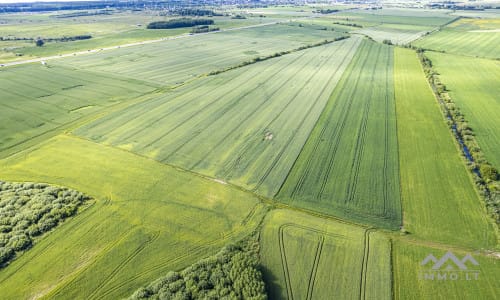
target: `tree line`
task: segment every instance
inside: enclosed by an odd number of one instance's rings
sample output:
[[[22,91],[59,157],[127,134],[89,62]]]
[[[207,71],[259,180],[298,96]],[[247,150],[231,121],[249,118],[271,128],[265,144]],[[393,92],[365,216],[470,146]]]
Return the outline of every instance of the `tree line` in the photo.
[[[214,24],[214,21],[210,19],[197,19],[185,18],[181,18],[179,19],[174,19],[166,21],[157,21],[149,23],[147,26],[148,29],[171,29],[176,28],[191,27],[199,25],[210,25]]]
[[[0,181],[0,269],[6,266],[20,253],[27,250],[33,245],[36,238],[41,236],[59,224],[65,219],[75,214],[80,206],[90,198],[80,192],[73,190],[41,183],[15,183]]]

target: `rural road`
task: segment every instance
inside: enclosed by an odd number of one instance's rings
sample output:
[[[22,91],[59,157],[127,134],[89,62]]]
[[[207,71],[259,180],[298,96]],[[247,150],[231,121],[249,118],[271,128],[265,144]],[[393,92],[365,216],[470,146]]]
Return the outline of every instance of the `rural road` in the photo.
[[[198,36],[203,35],[237,30],[273,25],[281,22],[278,21],[274,21],[276,22],[271,22],[253,25],[224,29],[217,31],[195,34],[190,34],[188,33],[176,36],[161,38],[162,39],[147,40],[139,42],[132,43],[113,46],[104,48],[92,49],[70,53],[50,56],[18,61],[2,63],[1,62],[0,67],[5,67],[18,65],[45,61],[74,56],[94,53],[121,48],[154,43],[165,41]]]

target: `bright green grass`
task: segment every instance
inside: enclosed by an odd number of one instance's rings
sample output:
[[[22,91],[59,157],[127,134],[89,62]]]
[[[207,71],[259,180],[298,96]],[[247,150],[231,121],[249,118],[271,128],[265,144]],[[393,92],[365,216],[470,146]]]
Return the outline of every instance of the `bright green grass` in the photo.
[[[359,44],[361,39],[355,38],[297,52],[199,80],[165,95],[112,114],[78,129],[75,133],[95,141],[116,146],[174,165],[228,181],[267,196],[273,196],[280,187],[330,96],[332,91]]]
[[[4,180],[46,182],[71,187],[95,197],[97,202],[74,219],[69,220],[26,253],[0,272],[0,288],[3,299],[25,299],[45,295],[51,299],[99,298],[116,299],[130,295],[138,288],[165,274],[170,270],[178,270],[219,250],[223,245],[241,238],[252,231],[263,216],[263,207],[254,196],[239,189],[172,168],[127,152],[68,136],[56,136],[31,151],[22,152],[0,162],[0,177]]]
[[[363,228],[327,220],[285,209],[271,211],[265,219],[261,233],[261,264],[270,299],[389,299],[391,295],[390,245],[388,239],[382,235]]]
[[[406,241],[402,239],[395,241],[393,246],[394,280],[394,299],[427,299],[431,300],[446,299],[478,299],[476,300],[496,299],[500,293],[500,282],[498,279],[500,267],[500,258],[474,252],[440,246],[426,246]],[[437,280],[437,271],[431,271],[433,263],[422,266],[421,262],[430,254],[434,255],[438,260],[449,250],[460,260],[467,254],[471,254],[474,259],[479,263],[479,267],[470,263],[466,263],[467,271],[459,271],[458,267],[450,262],[450,264],[456,272],[445,272],[446,265],[438,271],[443,277],[443,274],[456,274],[457,280]],[[431,277],[425,277],[425,274],[434,274],[434,280],[430,280]],[[478,272],[478,278],[476,281],[474,273]]]
[[[418,47],[455,54],[484,57],[489,58],[500,58],[500,19],[491,19],[475,20],[463,19],[453,23],[441,30],[415,42],[414,45]]]
[[[488,161],[492,163],[497,169],[500,169],[500,68],[500,64],[496,61],[485,59],[471,58],[453,55],[429,52],[425,54],[433,61],[433,66],[439,74],[441,81],[446,85],[450,95],[453,100],[461,110],[473,131],[478,142]]]
[[[395,111],[392,76],[393,60],[393,48],[365,40],[359,48],[357,54],[332,95],[329,102],[300,154],[277,197],[278,201],[361,222],[365,222],[379,226],[397,228],[401,223],[401,211],[399,189],[398,162]]]
[[[49,62],[48,67],[40,64],[32,64],[5,68],[0,71],[0,104],[2,108],[0,112],[0,151],[50,131],[62,129],[69,123],[97,112],[103,109],[120,103],[125,100],[140,96],[155,89],[153,85],[135,80],[121,78],[109,75],[105,75],[89,71],[76,70],[65,67],[54,66]]]
[[[295,49],[301,46],[317,43],[326,39],[330,40],[343,34],[335,32],[318,30],[313,28],[299,28],[294,26],[280,25],[272,25],[218,33],[184,37],[178,39],[149,44],[123,48],[91,55],[86,55],[60,60],[54,63],[74,66],[80,68],[102,71],[167,85],[176,85],[205,74],[239,64],[245,61],[249,61],[258,56],[263,57],[282,51]]]
[[[397,48],[395,52],[395,68],[394,72],[400,167],[402,200],[404,213],[404,226],[410,233],[425,239],[453,244],[475,247],[492,247],[497,244],[492,224],[488,218],[466,168],[459,154],[459,149],[455,146],[451,135],[428,84],[415,52],[409,50]]]

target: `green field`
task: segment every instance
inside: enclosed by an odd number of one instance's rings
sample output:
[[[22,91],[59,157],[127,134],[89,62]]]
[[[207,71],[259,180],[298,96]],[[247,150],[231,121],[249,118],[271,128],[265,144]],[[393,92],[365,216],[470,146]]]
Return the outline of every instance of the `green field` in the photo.
[[[360,43],[360,39],[351,39],[301,51],[203,79],[147,102],[138,104],[77,129],[75,133],[95,141],[130,150],[162,162],[182,167],[233,183],[267,196],[273,196],[281,185],[323,109],[330,95]]]
[[[216,252],[227,243],[241,238],[254,230],[263,215],[263,207],[254,196],[229,186],[166,166],[151,160],[117,149],[110,148],[70,136],[59,136],[49,140],[32,151],[21,152],[0,163],[0,177],[6,180],[17,181],[33,180],[71,187],[98,199],[96,203],[73,219],[66,222],[0,273],[0,283],[3,299],[24,299],[45,295],[52,299],[70,299],[78,298],[93,299],[102,298],[115,299],[131,295],[133,291],[166,273],[170,270],[180,269],[201,258]]]
[[[85,16],[70,18],[60,18],[56,17],[69,12],[57,13],[46,13],[29,15],[20,13],[14,14],[0,14],[0,21],[1,27],[0,36],[8,38],[57,38],[65,36],[92,35],[92,39],[69,42],[48,42],[42,47],[36,47],[34,41],[12,40],[0,40],[0,62],[20,60],[30,57],[42,57],[91,49],[95,49],[180,35],[189,33],[192,28],[185,28],[158,30],[149,30],[145,28],[150,22],[166,20],[173,17],[163,17],[148,11],[134,12],[113,10],[109,15]],[[272,22],[282,20],[273,17],[263,18],[254,17],[241,20],[237,20],[227,17],[215,17],[215,26],[223,29],[260,24],[264,22]]]
[[[395,52],[395,71],[394,75],[400,167],[401,185],[401,194],[404,214],[403,219],[404,228],[412,234],[424,239],[472,247],[497,247],[494,225],[487,218],[486,213],[472,181],[451,135],[429,86],[415,52],[398,48]]]
[[[49,132],[59,132],[67,127],[71,123],[107,108],[111,109],[122,102],[137,97],[154,90],[156,86],[144,82],[90,71],[78,70],[62,66],[54,66],[50,63],[46,66],[39,64],[30,64],[12,68],[5,68],[0,70],[0,103],[2,107],[0,111],[0,118],[2,122],[0,129],[0,157],[3,156],[1,151],[11,148],[21,143]]]
[[[500,116],[500,84],[500,66],[497,61],[430,52],[425,55],[432,60],[434,69],[439,73],[440,79],[446,86],[449,91],[448,93],[464,115],[469,125],[473,130],[476,138],[487,160],[493,164],[497,169],[500,169],[500,128],[499,124]]]
[[[450,21],[454,18],[443,12],[428,10],[429,11],[410,9],[380,9],[378,10],[362,10],[346,11],[335,15],[335,18],[362,25],[366,27],[384,24],[403,24],[421,26],[430,26],[434,27],[442,25]]]
[[[395,111],[392,74],[393,70],[393,48],[365,40],[359,48],[357,54],[332,95],[329,102],[301,152],[277,197],[281,202],[359,221],[397,228],[401,222],[401,213],[399,189],[398,158]]]
[[[482,180],[464,156],[447,119],[435,94],[459,109],[468,124],[459,123],[459,132],[470,125],[482,152],[473,158],[479,163],[483,152],[487,160],[500,170],[500,109],[499,18],[497,10],[465,12],[442,9],[401,8],[427,3],[395,2],[348,4],[271,5],[250,1],[221,6],[210,0],[203,7],[181,2],[130,3],[138,9],[113,8],[95,13],[78,11],[7,13],[0,10],[0,300],[39,299],[358,299],[495,299],[499,296],[500,230],[488,213],[494,214],[494,172],[481,165],[480,174],[488,174],[491,195],[476,183]],[[215,9],[225,15],[210,17],[221,31],[189,35],[191,28],[146,30],[147,23],[181,17],[172,12],[183,6],[198,9]],[[46,43],[42,48],[23,38],[73,36],[91,34],[92,40]],[[470,151],[478,151],[475,140],[468,133],[463,140],[474,140]],[[198,18],[207,12],[190,10],[191,18]]]
[[[356,33],[360,33],[368,36],[378,42],[389,40],[394,44],[400,45],[404,45],[409,43],[417,39],[433,29],[433,27],[402,24],[383,24],[375,26],[364,28],[356,31]]]
[[[500,58],[500,18],[496,19],[462,19],[451,24],[440,30],[413,43],[413,45],[421,48],[450,53],[478,57],[493,58],[497,59]]]
[[[318,218],[312,218],[306,214],[281,209],[270,212],[265,219],[261,233],[261,257],[262,267],[270,299],[387,299],[391,297],[391,279],[390,242],[386,237],[376,232],[363,228]]]
[[[394,279],[394,299],[496,299],[500,290],[500,283],[498,279],[498,272],[500,265],[500,259],[494,255],[464,250],[451,247],[428,246],[403,240],[396,240],[393,247]],[[447,251],[451,251],[460,261],[469,253],[479,263],[477,267],[470,262],[466,263],[467,270],[463,271],[451,262],[437,271],[431,270],[432,264],[422,266],[421,262],[431,253],[439,260]],[[450,266],[452,271],[445,271],[446,266]],[[446,280],[438,278],[438,273],[443,279],[446,275]],[[433,274],[435,279],[430,279]]]
[[[244,61],[250,61],[256,57],[265,57],[275,53],[298,48],[302,46],[336,38],[343,34],[335,32],[327,32],[310,28],[301,28],[285,25],[272,25],[232,31],[179,38],[155,43],[117,49],[87,56],[85,55],[57,61],[58,64],[69,65],[79,68],[105,72],[145,80],[164,85],[173,86],[209,73],[215,70],[219,70],[239,64]]]

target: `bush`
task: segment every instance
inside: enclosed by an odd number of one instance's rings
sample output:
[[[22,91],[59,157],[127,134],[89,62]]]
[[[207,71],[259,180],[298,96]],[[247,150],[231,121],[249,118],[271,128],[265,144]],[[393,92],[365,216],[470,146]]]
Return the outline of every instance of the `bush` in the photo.
[[[75,213],[80,205],[90,198],[79,192],[63,188],[50,186],[46,184],[22,183],[10,183],[0,181],[0,250],[0,267],[6,266],[11,260],[15,258],[17,252],[25,251],[32,246],[34,242],[33,238],[55,227],[61,221]]]

